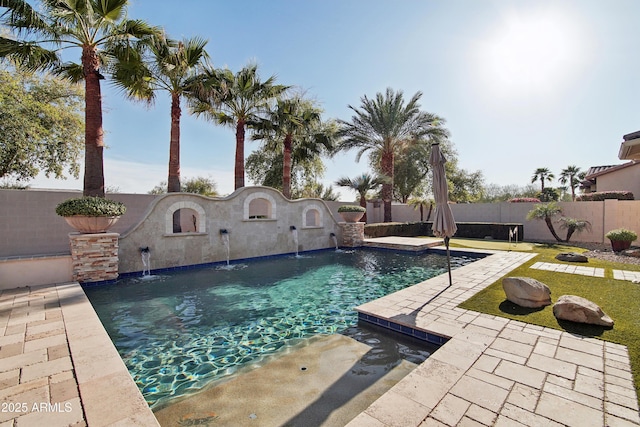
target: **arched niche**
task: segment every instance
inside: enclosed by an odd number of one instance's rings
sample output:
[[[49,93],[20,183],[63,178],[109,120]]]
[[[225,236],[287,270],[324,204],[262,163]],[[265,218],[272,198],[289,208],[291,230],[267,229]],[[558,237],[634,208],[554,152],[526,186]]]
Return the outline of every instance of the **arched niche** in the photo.
[[[322,210],[318,207],[314,205],[310,205],[305,207],[302,214],[302,223],[304,227],[309,228],[317,228],[322,227],[323,219]]]
[[[249,195],[244,202],[244,210],[243,219],[248,220],[276,219],[276,203],[272,196],[263,192],[257,192]]]
[[[206,232],[205,210],[195,202],[187,201],[173,203],[167,211],[165,219],[166,225],[165,230],[166,234],[173,234],[193,232],[202,233]]]

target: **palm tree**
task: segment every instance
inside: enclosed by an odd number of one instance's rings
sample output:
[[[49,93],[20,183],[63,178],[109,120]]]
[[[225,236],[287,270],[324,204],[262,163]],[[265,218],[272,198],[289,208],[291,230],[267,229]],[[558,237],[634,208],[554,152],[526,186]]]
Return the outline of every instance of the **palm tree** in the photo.
[[[1,14],[1,23],[12,31],[16,38],[0,37],[0,58],[8,58],[23,68],[35,71],[49,70],[77,82],[84,80],[85,86],[85,154],[84,195],[104,197],[103,148],[102,108],[100,80],[104,78],[100,71],[105,71],[114,57],[115,52],[134,51],[136,40],[160,33],[159,29],[139,20],[126,20],[128,0],[100,0],[70,1],[41,0],[37,10],[25,0],[0,0],[0,7],[8,9]],[[60,55],[63,50],[73,47],[81,49],[81,63],[63,63]]]
[[[283,157],[282,192],[285,197],[291,198],[291,183],[292,155],[298,160],[310,159],[319,155],[323,152],[329,152],[333,150],[333,135],[328,127],[321,125],[321,110],[308,101],[298,97],[277,100],[275,106],[267,112],[267,116],[256,125],[257,130],[251,139],[258,140],[265,140],[265,149],[272,151],[282,151]]]
[[[419,101],[423,93],[418,92],[405,104],[404,96],[402,91],[395,92],[391,88],[387,88],[385,94],[377,93],[375,98],[371,99],[366,96],[362,97],[360,109],[348,105],[355,113],[350,122],[340,120],[341,128],[339,135],[342,139],[337,150],[349,150],[353,148],[359,148],[356,158],[357,162],[365,152],[369,152],[372,158],[379,157],[380,172],[389,179],[382,185],[382,197],[384,204],[384,222],[391,222],[391,203],[393,195],[394,157],[408,146],[422,139],[442,138],[448,136],[448,132],[442,125],[445,121],[436,115],[420,111]]]
[[[234,173],[235,189],[244,188],[244,152],[245,132],[246,128],[254,128],[268,109],[273,100],[281,95],[287,90],[289,86],[275,85],[275,76],[271,76],[266,81],[261,81],[255,64],[250,64],[235,74],[227,69],[221,70],[211,69],[205,70],[203,78],[203,91],[200,95],[200,102],[194,105],[193,110],[195,114],[201,114],[219,124],[234,127],[236,131],[236,147]]]
[[[180,41],[176,41],[161,37],[154,37],[149,43],[151,58],[145,63],[139,64],[139,68],[134,73],[129,62],[123,67],[117,68],[115,74],[117,83],[125,90],[130,98],[144,100],[150,104],[155,100],[156,92],[162,90],[167,92],[171,97],[171,116],[169,162],[167,188],[168,192],[181,192],[180,173],[180,137],[181,97],[192,98],[199,82],[198,77],[209,57],[205,49],[207,41],[197,37]]]
[[[573,165],[571,165],[561,171],[560,177],[559,179],[560,183],[564,184],[568,183],[571,190],[572,200],[575,201],[575,188],[579,185],[580,181],[579,176],[581,172],[580,167]]]
[[[554,202],[544,204],[540,204],[536,205],[534,209],[528,212],[527,216],[527,220],[544,220],[547,226],[551,233],[558,242],[562,242],[563,241],[557,234],[553,226],[552,219],[555,215],[562,214],[561,208]]]
[[[429,221],[432,211],[434,204],[433,199],[429,199],[424,197],[416,197],[409,199],[408,204],[414,207],[414,210],[419,209],[420,213],[420,221],[423,222],[423,217],[424,207],[429,206],[429,209],[426,221]]]
[[[349,188],[355,191],[359,194],[359,200],[360,206],[366,209],[367,198],[367,194],[369,191],[376,190],[387,181],[385,178],[379,177],[374,177],[366,173],[365,173],[352,179],[347,177],[341,177],[334,183],[336,185]],[[361,221],[366,223],[366,211]]]
[[[550,172],[549,168],[538,168],[534,171],[534,175],[532,177],[531,184],[540,179],[541,184],[541,192],[544,192],[545,188],[545,180],[551,182],[555,178],[554,174]]]
[[[572,235],[576,232],[580,233],[585,230],[591,233],[592,227],[589,221],[582,219],[578,219],[565,217],[561,217],[559,220],[561,228],[567,230],[565,242],[568,243]]]

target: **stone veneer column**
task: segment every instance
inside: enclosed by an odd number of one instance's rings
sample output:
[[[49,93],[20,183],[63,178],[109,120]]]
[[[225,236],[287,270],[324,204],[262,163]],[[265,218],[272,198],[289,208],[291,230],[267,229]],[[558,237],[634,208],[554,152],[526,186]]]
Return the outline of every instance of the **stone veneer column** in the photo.
[[[342,229],[342,246],[349,247],[357,247],[362,246],[364,239],[364,228],[365,224],[364,222],[348,223],[339,223]]]
[[[112,280],[118,278],[118,233],[99,233],[93,234],[69,233],[71,251],[72,265],[72,280],[80,282],[91,282],[108,280]]]

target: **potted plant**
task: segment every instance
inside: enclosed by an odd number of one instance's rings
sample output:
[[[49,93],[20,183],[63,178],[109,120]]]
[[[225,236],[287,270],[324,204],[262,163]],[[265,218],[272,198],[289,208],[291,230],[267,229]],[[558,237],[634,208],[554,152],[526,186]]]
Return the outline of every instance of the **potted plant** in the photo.
[[[343,205],[338,208],[338,212],[345,222],[352,223],[358,222],[362,218],[366,211],[366,209],[360,206],[356,205]]]
[[[605,236],[607,238],[611,241],[612,248],[614,252],[619,252],[623,250],[630,249],[631,243],[637,239],[637,234],[633,231],[622,228],[609,231]]]
[[[67,199],[56,206],[56,213],[64,218],[69,225],[81,233],[101,233],[107,231],[110,227],[114,225],[121,215],[125,213],[126,208],[123,203],[116,201],[99,197],[84,197],[80,198]]]

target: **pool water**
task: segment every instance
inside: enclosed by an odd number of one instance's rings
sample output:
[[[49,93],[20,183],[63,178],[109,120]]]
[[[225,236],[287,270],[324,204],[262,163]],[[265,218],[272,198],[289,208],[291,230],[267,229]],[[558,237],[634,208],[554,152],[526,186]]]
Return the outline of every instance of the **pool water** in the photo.
[[[286,257],[257,260],[235,265],[168,273],[151,277],[122,279],[114,285],[90,287],[84,290],[146,400],[152,407],[174,397],[193,393],[212,381],[231,375],[239,369],[256,363],[313,335],[338,333],[351,330],[358,322],[354,307],[446,272],[446,257],[434,254],[418,255],[388,251],[358,250],[354,251],[322,251],[298,257]],[[471,262],[472,258],[452,257],[452,268]]]

